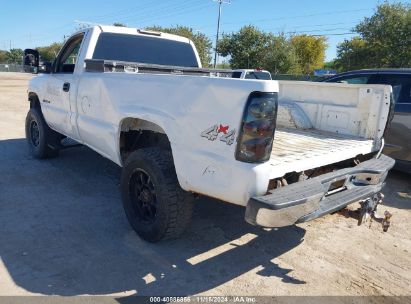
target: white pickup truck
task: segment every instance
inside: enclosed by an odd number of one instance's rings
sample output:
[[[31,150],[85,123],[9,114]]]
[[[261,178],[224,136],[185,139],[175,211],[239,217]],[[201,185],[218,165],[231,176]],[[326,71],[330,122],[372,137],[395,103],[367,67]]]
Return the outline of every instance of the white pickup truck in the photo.
[[[227,71],[202,69],[195,45],[188,39],[168,34],[121,27],[95,26],[78,32],[66,41],[53,64],[47,67],[45,74],[33,78],[30,82],[28,92],[30,107],[26,120],[26,137],[31,152],[37,159],[56,156],[70,138],[89,147],[122,167],[121,188],[123,205],[130,224],[143,239],[153,242],[180,235],[190,220],[194,197],[199,194],[246,207],[245,218],[247,222],[265,227],[280,227],[310,220],[341,209],[354,202],[367,200],[376,196],[382,188],[389,169],[395,164],[393,160],[381,154],[384,133],[390,112],[390,86],[292,82],[239,79],[220,76]]]

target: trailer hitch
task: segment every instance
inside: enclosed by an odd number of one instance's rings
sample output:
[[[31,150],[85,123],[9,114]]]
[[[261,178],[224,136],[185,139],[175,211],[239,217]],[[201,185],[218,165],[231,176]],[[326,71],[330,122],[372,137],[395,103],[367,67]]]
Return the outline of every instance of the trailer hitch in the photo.
[[[358,227],[364,222],[368,220],[370,221],[370,228],[373,220],[381,224],[384,232],[387,232],[391,222],[390,222],[392,215],[389,211],[385,211],[383,217],[377,214],[377,206],[383,202],[384,196],[382,193],[378,193],[360,203],[361,207],[360,206],[359,210]]]
[[[367,199],[360,202],[360,206],[357,210],[351,211],[353,210],[348,210],[348,216],[354,218],[358,220],[358,226],[365,222],[369,221],[369,226],[370,228],[373,220],[379,223],[381,223],[383,231],[387,233],[389,226],[390,228],[392,214],[388,211],[385,211],[383,216],[377,215],[377,209],[378,205],[382,203],[384,196],[382,193],[378,193]]]

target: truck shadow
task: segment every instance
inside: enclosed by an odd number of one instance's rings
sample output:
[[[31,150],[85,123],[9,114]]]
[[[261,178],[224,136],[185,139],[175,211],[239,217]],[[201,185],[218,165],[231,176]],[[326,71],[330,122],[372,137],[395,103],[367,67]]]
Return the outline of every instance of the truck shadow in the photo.
[[[15,285],[33,293],[70,296],[83,294],[102,295],[134,291],[139,295],[191,295],[209,290],[251,272],[263,277],[272,276],[280,278],[284,283],[305,284],[301,278],[295,278],[289,273],[293,270],[281,267],[272,260],[301,244],[306,231],[298,227],[290,227],[274,230],[264,230],[244,223],[244,208],[204,198],[198,200],[192,224],[188,231],[181,239],[151,244],[142,241],[131,229],[126,220],[121,204],[119,186],[120,168],[89,149],[84,147],[62,151],[59,158],[42,161],[32,159],[29,155],[23,138],[0,141],[0,231],[0,256],[5,268],[0,270],[0,274],[6,271]]]
[[[402,172],[394,169],[389,172],[388,178],[390,182],[387,183],[383,190],[385,197],[383,205],[388,207],[392,207],[400,209],[411,209],[411,173]],[[383,210],[383,208],[380,209]]]

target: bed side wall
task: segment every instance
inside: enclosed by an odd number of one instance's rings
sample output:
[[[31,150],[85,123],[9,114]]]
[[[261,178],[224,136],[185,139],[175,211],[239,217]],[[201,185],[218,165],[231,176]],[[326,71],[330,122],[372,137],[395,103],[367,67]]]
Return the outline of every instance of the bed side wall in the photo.
[[[277,126],[287,128],[308,129],[312,128],[318,130],[352,136],[379,141],[383,134],[389,112],[391,87],[384,85],[357,85],[288,81],[279,81],[279,109]]]

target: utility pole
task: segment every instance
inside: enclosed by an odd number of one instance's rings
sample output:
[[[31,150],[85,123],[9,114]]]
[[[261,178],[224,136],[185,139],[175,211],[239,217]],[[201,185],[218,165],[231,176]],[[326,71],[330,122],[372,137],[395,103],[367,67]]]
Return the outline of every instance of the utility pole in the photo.
[[[221,15],[221,8],[222,4],[231,4],[231,0],[214,0],[212,1],[218,2],[219,6],[218,20],[217,25],[217,29],[216,40],[215,47],[214,64],[214,68],[216,68],[217,60],[217,48],[219,36],[220,19]]]

